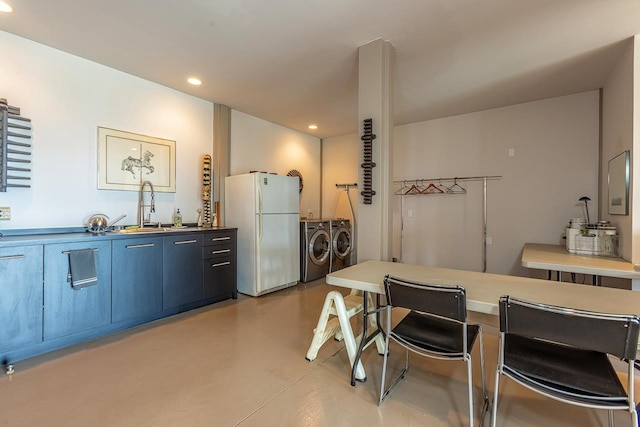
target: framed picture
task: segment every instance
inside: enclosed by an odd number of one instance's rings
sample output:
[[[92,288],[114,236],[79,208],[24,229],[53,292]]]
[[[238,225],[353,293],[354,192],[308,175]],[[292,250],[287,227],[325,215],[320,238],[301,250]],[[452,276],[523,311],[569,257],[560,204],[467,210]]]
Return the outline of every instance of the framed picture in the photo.
[[[630,151],[628,150],[610,160],[608,164],[608,210],[609,214],[620,215],[629,215],[629,194],[630,172]]]
[[[98,127],[98,189],[135,191],[139,191],[141,184],[145,181],[151,181],[156,192],[175,192],[175,141],[112,129],[102,127]]]

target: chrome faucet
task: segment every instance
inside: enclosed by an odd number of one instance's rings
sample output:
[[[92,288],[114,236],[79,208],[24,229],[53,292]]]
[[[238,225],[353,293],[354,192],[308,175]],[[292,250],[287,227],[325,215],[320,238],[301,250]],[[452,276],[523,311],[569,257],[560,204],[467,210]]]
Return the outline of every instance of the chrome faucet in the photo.
[[[151,217],[151,213],[155,213],[155,195],[153,185],[150,181],[147,180],[142,183],[139,191],[138,210],[138,216],[139,220],[138,224],[141,229],[145,224],[149,224]],[[150,191],[150,204],[144,204],[144,189],[148,184]],[[144,213],[145,207],[150,207],[149,212],[147,217],[145,219]]]

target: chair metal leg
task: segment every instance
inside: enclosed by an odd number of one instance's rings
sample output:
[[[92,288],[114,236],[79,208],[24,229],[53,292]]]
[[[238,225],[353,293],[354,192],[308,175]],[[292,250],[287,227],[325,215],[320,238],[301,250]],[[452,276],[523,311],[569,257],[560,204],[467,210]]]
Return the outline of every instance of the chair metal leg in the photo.
[[[608,410],[608,419],[609,427],[614,427],[614,415],[612,410]]]
[[[479,338],[480,358],[482,387],[483,405],[480,417],[480,425],[482,426],[484,423],[484,418],[488,409],[489,405],[489,398],[487,394],[486,387],[486,374],[485,367],[484,354],[483,335],[480,331]]]
[[[386,390],[386,391],[381,392],[381,397],[379,402],[379,406],[385,398],[391,393],[400,382],[403,378],[404,379],[408,370],[408,367],[405,367],[399,375],[394,379],[390,385]],[[388,352],[386,352],[384,357],[388,357]],[[384,386],[383,384],[381,388],[385,387]],[[386,363],[385,366],[386,368]]]
[[[470,354],[468,354],[466,359],[468,375],[468,387],[469,409],[469,425],[472,426],[474,425],[473,396],[472,365],[472,359]]]
[[[381,381],[380,396],[378,405],[380,405],[383,401],[391,392],[405,376],[408,370],[409,356],[409,350],[405,348],[405,366],[401,373],[392,382],[389,387],[385,391],[385,382],[388,358],[389,356],[389,332],[385,336],[385,348],[383,362],[383,368]],[[387,320],[387,330],[390,330],[391,322],[389,312]]]
[[[496,369],[495,380],[494,393],[492,409],[491,414],[491,426],[496,427],[497,415],[497,408],[499,389],[499,384],[501,372],[501,365],[498,365]]]
[[[385,383],[387,364],[389,351],[389,337],[387,333],[385,340],[385,346],[386,350],[384,351],[383,360],[383,366],[381,380],[380,394],[378,406],[382,403],[386,396],[385,389]]]

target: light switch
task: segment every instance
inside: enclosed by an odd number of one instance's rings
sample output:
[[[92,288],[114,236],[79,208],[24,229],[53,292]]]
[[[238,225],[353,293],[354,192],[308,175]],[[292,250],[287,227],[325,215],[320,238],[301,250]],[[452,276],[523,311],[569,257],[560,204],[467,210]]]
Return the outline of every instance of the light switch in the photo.
[[[515,157],[515,148],[509,148],[508,151],[508,156],[511,157]]]
[[[11,208],[9,207],[0,207],[0,220],[10,220],[11,218]]]

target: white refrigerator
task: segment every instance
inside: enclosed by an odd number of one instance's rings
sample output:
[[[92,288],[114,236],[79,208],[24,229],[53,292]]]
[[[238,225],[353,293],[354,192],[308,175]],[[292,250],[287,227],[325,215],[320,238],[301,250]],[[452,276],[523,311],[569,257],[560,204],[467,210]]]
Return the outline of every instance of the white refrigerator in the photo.
[[[297,177],[283,176],[265,173],[252,173],[225,177],[225,225],[237,228],[238,279],[237,286],[238,292],[253,296],[257,296],[297,284],[300,278],[299,181]]]

